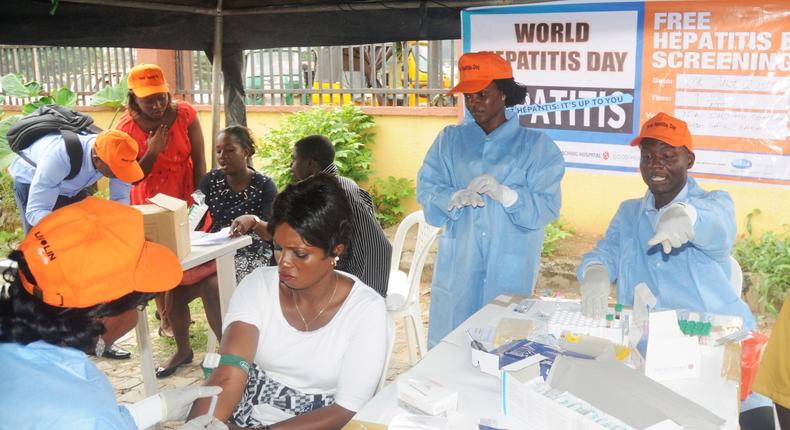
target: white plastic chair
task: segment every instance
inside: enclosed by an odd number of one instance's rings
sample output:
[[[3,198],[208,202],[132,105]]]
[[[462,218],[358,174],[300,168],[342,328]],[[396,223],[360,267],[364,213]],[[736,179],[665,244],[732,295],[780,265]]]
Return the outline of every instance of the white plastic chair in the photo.
[[[743,274],[741,266],[738,262],[734,257],[730,256],[731,269],[730,280],[731,285],[734,290],[739,297],[741,297],[743,285]]]
[[[386,301],[388,311],[394,320],[403,319],[409,351],[409,358],[412,365],[417,362],[417,352],[418,348],[421,356],[427,352],[427,342],[423,328],[419,298],[421,278],[425,262],[431,247],[439,232],[439,228],[430,225],[426,222],[422,211],[417,211],[404,218],[397,229],[394,241],[389,281]],[[400,270],[400,262],[407,233],[414,225],[418,225],[418,230],[416,243],[408,274]]]
[[[395,323],[391,316],[388,313],[387,318],[387,348],[383,367],[381,376],[376,390],[377,394],[383,387],[385,383],[393,349],[396,331]]]

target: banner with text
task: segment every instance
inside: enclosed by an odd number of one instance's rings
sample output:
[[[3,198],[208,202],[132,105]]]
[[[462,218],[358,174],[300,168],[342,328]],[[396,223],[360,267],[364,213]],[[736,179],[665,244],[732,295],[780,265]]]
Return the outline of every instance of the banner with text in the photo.
[[[526,105],[516,107],[522,125],[544,131],[558,143],[570,167],[633,172],[638,168],[639,151],[628,143],[638,134],[641,123],[662,111],[686,120],[694,137],[696,163],[692,171],[696,176],[790,185],[790,3],[746,0],[739,2],[675,2],[549,3],[468,9],[462,12],[464,51],[495,51],[512,63],[515,79],[529,87]]]

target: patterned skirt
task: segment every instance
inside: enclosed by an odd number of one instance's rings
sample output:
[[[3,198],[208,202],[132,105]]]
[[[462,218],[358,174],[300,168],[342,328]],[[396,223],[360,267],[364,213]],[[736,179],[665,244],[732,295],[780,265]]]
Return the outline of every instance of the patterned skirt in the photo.
[[[233,413],[230,419],[230,423],[242,427],[256,427],[264,424],[252,416],[254,405],[268,405],[295,416],[303,414],[335,403],[335,394],[311,394],[303,393],[271,379],[264,370],[253,363],[251,366],[244,392],[241,400],[237,408]]]

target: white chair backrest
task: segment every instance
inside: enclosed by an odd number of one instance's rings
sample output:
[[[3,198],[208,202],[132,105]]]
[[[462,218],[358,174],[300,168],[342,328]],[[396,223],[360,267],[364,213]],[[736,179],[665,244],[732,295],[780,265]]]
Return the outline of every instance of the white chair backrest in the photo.
[[[407,296],[407,303],[414,300],[419,292],[419,284],[423,268],[431,247],[439,233],[440,229],[427,223],[424,217],[423,211],[417,211],[410,214],[401,221],[395,234],[391,264],[391,271],[395,271],[399,270],[402,255],[406,236],[410,229],[416,224],[418,225],[418,232],[410,267],[408,272],[409,292]]]
[[[732,287],[738,296],[740,297],[742,293],[743,283],[743,274],[741,266],[738,262],[734,257],[730,256],[731,269],[730,278],[730,282]]]
[[[391,359],[392,352],[394,348],[394,344],[396,333],[396,328],[395,323],[393,319],[389,313],[387,313],[387,348],[386,352],[385,359],[380,380],[377,387],[376,392],[380,391],[383,387],[386,380],[389,366]]]

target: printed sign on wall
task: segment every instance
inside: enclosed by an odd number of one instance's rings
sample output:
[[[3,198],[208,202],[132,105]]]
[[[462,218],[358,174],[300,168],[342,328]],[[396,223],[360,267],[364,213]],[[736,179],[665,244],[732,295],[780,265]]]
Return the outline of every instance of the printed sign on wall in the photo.
[[[462,13],[464,51],[495,51],[512,63],[515,79],[528,87],[527,104],[517,107],[522,125],[543,130],[558,143],[570,167],[634,172],[638,166],[638,150],[628,145],[644,121],[662,111],[686,120],[694,137],[696,163],[692,171],[696,176],[790,185],[790,4],[749,1],[723,3],[683,1],[677,2],[558,3],[468,9]]]

